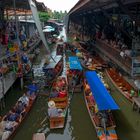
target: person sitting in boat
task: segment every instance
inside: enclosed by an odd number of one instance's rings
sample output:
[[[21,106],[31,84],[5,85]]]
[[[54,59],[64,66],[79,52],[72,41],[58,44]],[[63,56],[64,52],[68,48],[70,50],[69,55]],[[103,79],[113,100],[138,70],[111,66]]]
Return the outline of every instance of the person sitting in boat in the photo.
[[[36,92],[31,91],[27,91],[26,95],[27,95],[30,100],[34,100],[36,97]]]
[[[25,92],[24,95],[21,97],[20,97],[18,101],[21,101],[23,105],[28,106],[29,104],[29,98]]]
[[[45,73],[46,77],[48,80],[53,79],[53,78],[55,75],[55,74],[54,70],[50,69],[52,70],[49,70]]]
[[[28,94],[32,95],[34,93],[38,92],[39,89],[38,88],[35,81],[33,81],[32,84],[27,86],[27,88],[29,91],[29,93]]]
[[[5,124],[5,129],[3,130],[7,131],[11,131],[11,133],[18,124],[16,121],[6,121]]]
[[[7,140],[9,136],[10,136],[12,132],[18,124],[17,122],[13,121],[2,121],[2,123],[3,131],[1,131],[0,138],[2,140]]]
[[[63,88],[65,85],[66,84],[63,78],[60,78],[57,83],[57,86]]]
[[[23,116],[25,113],[25,108],[24,103],[23,105],[21,101],[18,101],[16,105],[13,110],[13,112],[17,113],[18,114]]]
[[[59,92],[56,90],[52,92],[51,92],[49,97],[51,98],[55,98],[59,96]]]
[[[92,58],[89,58],[86,63],[86,66],[91,66],[92,64]]]
[[[100,120],[101,124],[99,124],[103,127],[107,127],[108,117],[107,113],[104,111],[101,112],[100,110],[98,113]]]
[[[26,53],[25,52],[22,56],[22,59],[23,63],[27,64],[29,60],[29,58],[28,58]]]
[[[5,116],[3,120],[6,121],[14,121],[18,122],[22,120],[21,119],[20,115],[14,112],[10,111],[8,115]]]
[[[59,92],[59,97],[62,98],[66,97],[67,95],[66,91],[64,90]]]
[[[58,110],[55,105],[55,102],[53,101],[49,101],[48,104],[48,113],[49,117],[55,117],[59,116],[59,114]]]
[[[74,87],[80,84],[81,82],[81,73],[79,71],[77,74],[73,76],[72,81],[72,86]]]

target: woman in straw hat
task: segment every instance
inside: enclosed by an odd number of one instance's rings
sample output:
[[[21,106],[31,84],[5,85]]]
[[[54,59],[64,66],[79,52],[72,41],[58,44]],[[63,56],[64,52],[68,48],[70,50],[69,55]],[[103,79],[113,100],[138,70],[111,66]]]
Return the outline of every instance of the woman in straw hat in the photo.
[[[49,117],[57,117],[59,115],[58,110],[55,105],[55,102],[53,101],[49,101],[48,104],[48,113]]]

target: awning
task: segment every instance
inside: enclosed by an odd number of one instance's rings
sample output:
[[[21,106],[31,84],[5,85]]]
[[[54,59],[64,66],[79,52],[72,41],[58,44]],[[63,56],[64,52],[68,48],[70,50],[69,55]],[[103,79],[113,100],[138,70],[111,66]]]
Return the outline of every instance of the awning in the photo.
[[[95,71],[87,71],[86,74],[86,78],[92,92],[92,94],[98,107],[98,110],[115,110],[119,109],[118,105],[116,104],[114,100],[108,92],[104,85],[103,84]]]
[[[78,57],[71,56],[70,58],[69,56],[69,63],[70,69],[78,70],[82,70],[82,67],[78,58]]]

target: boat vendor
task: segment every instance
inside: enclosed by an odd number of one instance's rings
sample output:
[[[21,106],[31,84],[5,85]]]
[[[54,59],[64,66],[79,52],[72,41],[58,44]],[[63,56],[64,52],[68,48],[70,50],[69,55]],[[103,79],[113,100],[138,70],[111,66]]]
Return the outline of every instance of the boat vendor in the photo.
[[[87,66],[91,66],[92,64],[92,58],[89,58],[85,64]]]
[[[81,82],[81,73],[79,71],[77,74],[72,77],[72,85],[73,87],[79,85]]]
[[[48,113],[49,117],[55,117],[59,116],[58,110],[55,105],[55,102],[53,101],[49,101],[48,104]]]
[[[62,98],[66,97],[67,95],[66,91],[64,90],[59,92],[59,97]]]
[[[59,96],[59,92],[56,90],[52,92],[51,92],[49,97],[51,98],[55,98]]]

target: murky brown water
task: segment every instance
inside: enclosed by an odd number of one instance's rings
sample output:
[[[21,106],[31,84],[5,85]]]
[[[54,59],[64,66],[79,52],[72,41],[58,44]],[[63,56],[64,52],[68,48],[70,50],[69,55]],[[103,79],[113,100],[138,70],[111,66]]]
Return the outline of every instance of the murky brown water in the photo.
[[[42,122],[46,116],[47,112],[47,97],[45,96],[39,96],[36,101],[31,111],[18,130],[13,140],[30,140],[32,139],[32,135],[37,132],[44,132],[47,140],[97,140],[95,130],[90,120],[90,118],[88,114],[84,100],[83,93],[76,93],[78,94],[74,94],[68,113],[65,128],[61,130],[50,130],[48,124],[48,120],[46,119],[42,124]],[[114,87],[110,82],[108,79],[108,81],[112,89],[112,95],[120,107],[120,110],[116,111],[113,112],[116,121],[117,129],[117,133],[120,139],[121,140],[139,140],[140,138],[140,114],[137,113],[132,111],[132,107],[131,103],[124,98]],[[15,87],[9,92],[9,93],[6,99],[6,109],[2,112],[1,113],[3,114],[9,110],[15,103],[17,99],[21,96],[21,91]],[[41,50],[41,55],[37,58],[36,63],[36,65],[39,65],[44,58],[45,52],[43,47]]]

